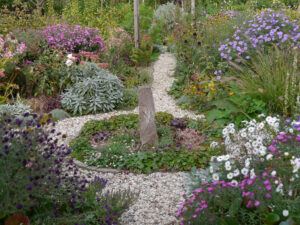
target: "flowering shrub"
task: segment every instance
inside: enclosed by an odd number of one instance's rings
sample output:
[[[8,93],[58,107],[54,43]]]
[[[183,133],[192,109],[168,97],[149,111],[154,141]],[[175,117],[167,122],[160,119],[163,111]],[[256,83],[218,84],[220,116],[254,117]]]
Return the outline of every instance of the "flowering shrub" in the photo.
[[[109,224],[116,223],[121,212],[129,203],[128,198],[124,198],[120,195],[115,196],[106,194],[97,199],[96,193],[102,190],[107,181],[96,177],[94,182],[88,181],[84,176],[80,175],[79,171],[73,163],[73,159],[69,157],[71,150],[59,144],[58,139],[62,135],[54,129],[55,123],[51,123],[50,119],[34,114],[24,113],[24,120],[17,118],[18,119],[5,118],[5,124],[0,125],[0,134],[1,138],[0,147],[0,169],[4,173],[0,180],[1,187],[0,198],[0,221],[2,225],[2,219],[15,214],[20,214],[27,215],[34,224],[67,224],[82,223],[95,224],[95,222],[103,224],[105,223]],[[122,200],[114,206],[113,198],[119,196]],[[93,215],[86,218],[85,213]]]
[[[249,59],[255,52],[255,48],[261,48],[266,50],[275,45],[279,47],[284,48],[286,43],[290,43],[291,47],[295,46],[300,47],[299,41],[296,41],[300,38],[299,29],[299,20],[290,21],[288,17],[281,12],[278,13],[272,10],[268,9],[268,10],[255,15],[252,19],[248,21],[244,21],[242,26],[236,29],[233,38],[229,38],[223,43],[218,47],[219,52],[222,59],[225,59],[230,61],[236,59],[238,55],[245,59]]]
[[[230,150],[228,155],[213,157],[209,171],[202,171],[207,176],[201,180],[197,179],[191,186],[193,191],[190,197],[184,196],[186,200],[181,205],[177,214],[181,219],[181,224],[199,224],[199,220],[204,224],[242,224],[246,222],[251,224],[274,223],[286,221],[287,224],[298,224],[300,212],[299,209],[300,203],[299,198],[300,140],[300,117],[295,121],[287,120],[282,128],[284,132],[280,132],[280,122],[278,118],[272,117],[267,117],[264,121],[260,122],[252,121],[246,123],[246,127],[240,131],[236,132],[231,124],[223,130],[226,148]],[[216,147],[217,143],[212,143],[211,147]],[[239,151],[239,148],[243,148],[247,151]]]
[[[58,24],[57,25],[49,27],[43,31],[44,38],[48,43],[49,47],[68,51],[69,52],[73,52],[77,53],[81,51],[101,52],[104,51],[104,42],[102,38],[98,36],[99,30],[92,28],[87,27],[83,28],[77,24],[73,30],[68,24],[67,26]]]

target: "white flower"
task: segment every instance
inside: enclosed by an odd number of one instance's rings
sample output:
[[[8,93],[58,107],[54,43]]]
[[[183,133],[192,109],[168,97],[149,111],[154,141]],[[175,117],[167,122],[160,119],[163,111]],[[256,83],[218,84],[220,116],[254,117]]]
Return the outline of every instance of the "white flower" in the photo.
[[[249,127],[248,130],[251,134],[252,133],[255,131],[255,128],[253,127]]]
[[[252,143],[249,142],[245,143],[245,147],[248,149],[249,148],[251,148],[251,144]]]
[[[273,176],[276,176],[276,171],[275,170],[271,172],[272,177]]]
[[[249,167],[250,165],[250,158],[247,158],[245,161],[245,167]]]
[[[69,67],[73,64],[73,61],[69,59],[68,59],[65,64]]]
[[[230,127],[228,131],[230,134],[234,134],[235,133],[235,129],[231,128]]]
[[[260,149],[259,152],[260,155],[263,156],[266,154],[266,150],[264,149]],[[269,154],[270,155],[272,156],[273,155]],[[267,155],[267,157],[268,157],[268,156]],[[268,161],[268,158],[267,159]]]
[[[227,136],[228,133],[228,129],[226,128],[224,128],[222,132],[223,136]]]
[[[283,216],[287,217],[289,215],[289,211],[287,210],[283,210],[282,215],[283,213]]]
[[[278,185],[276,189],[276,193],[277,192],[283,193],[283,188],[282,190],[283,184],[282,183]]]
[[[218,162],[220,162],[224,160],[224,156],[218,156],[217,159]]]
[[[289,153],[287,152],[284,153],[285,156],[289,156]]]
[[[247,133],[246,132],[242,132],[241,135],[241,137],[246,138],[247,137]]]
[[[213,178],[215,181],[219,180],[219,176],[216,172],[214,175],[213,173]]]
[[[288,195],[291,196],[292,196],[293,191],[291,190],[289,190]]]
[[[231,170],[231,166],[230,165],[226,165],[225,168],[228,172],[229,171]]]
[[[241,172],[243,175],[247,175],[248,173],[248,169],[247,168],[243,168],[241,171]]]
[[[214,147],[218,146],[218,142],[213,141],[212,143],[211,141],[210,147],[212,148],[216,148]]]
[[[236,186],[238,186],[238,182],[236,180],[232,180],[231,183]]]
[[[240,173],[239,169],[235,169],[237,170],[233,170],[235,171],[233,172],[235,177],[239,175]]]
[[[253,168],[250,172],[251,179],[255,176],[255,172]]]
[[[228,179],[232,179],[233,177],[233,173],[228,173],[227,176]]]
[[[225,164],[225,166],[230,166],[230,161],[226,161]]]
[[[291,127],[289,130],[289,133],[293,134],[294,131]]]
[[[260,130],[264,128],[264,123],[262,122],[258,124],[258,129]]]
[[[234,124],[232,123],[231,123],[227,126],[230,128],[234,128]]]
[[[211,174],[212,172],[213,174],[213,167],[211,165],[209,169]]]
[[[69,59],[73,61],[75,60],[75,58],[72,54],[68,54],[67,57]]]
[[[266,156],[266,160],[270,160],[273,156],[272,154],[269,154]]]

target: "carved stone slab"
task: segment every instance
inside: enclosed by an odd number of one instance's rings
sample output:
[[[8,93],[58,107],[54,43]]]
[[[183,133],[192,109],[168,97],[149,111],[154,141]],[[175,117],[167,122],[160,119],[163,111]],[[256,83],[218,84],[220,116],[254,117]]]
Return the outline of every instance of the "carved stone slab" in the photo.
[[[142,146],[147,145],[153,145],[154,143],[158,141],[157,130],[155,122],[155,110],[153,96],[152,91],[150,86],[143,86],[139,87],[139,110],[140,132],[140,138]]]

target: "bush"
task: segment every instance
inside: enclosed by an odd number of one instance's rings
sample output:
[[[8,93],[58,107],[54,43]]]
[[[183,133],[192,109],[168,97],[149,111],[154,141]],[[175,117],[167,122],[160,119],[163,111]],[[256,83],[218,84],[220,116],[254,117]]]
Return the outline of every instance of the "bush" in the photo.
[[[29,113],[33,111],[32,110],[29,105],[27,105],[21,102],[21,101],[17,101],[13,104],[0,104],[0,117],[4,117],[5,113],[7,116],[14,117],[22,116],[24,113],[29,112]]]
[[[107,71],[96,67],[96,65],[92,63],[87,63],[81,68],[84,72],[83,75],[87,74],[89,76],[84,79],[80,79],[75,83],[73,87],[69,88],[66,92],[62,94],[62,98],[61,102],[64,108],[69,111],[75,114],[84,114],[101,112],[110,111],[116,107],[118,103],[122,102],[123,92],[123,86],[121,82],[118,78]],[[79,75],[81,73],[80,69]]]
[[[163,25],[167,32],[170,32],[174,27],[176,23],[180,21],[183,17],[183,13],[182,9],[177,7],[174,3],[169,2],[169,3],[161,5],[155,10],[154,15],[154,19],[157,21],[162,21],[163,23]]]
[[[61,134],[56,132],[53,124],[42,116],[33,115],[29,118],[29,113],[25,113],[23,118],[28,118],[27,123],[20,119],[5,118],[6,124],[0,127],[0,134],[1,138],[0,147],[0,165],[1,171],[6,171],[0,178],[0,185],[1,189],[0,196],[0,222],[2,225],[5,219],[15,214],[22,214],[28,217],[33,224],[70,224],[79,223],[94,224],[117,223],[119,217],[130,201],[130,195],[125,193],[107,194],[100,195],[107,181],[96,177],[94,182],[87,180],[84,176],[80,175],[79,171],[73,163],[73,159],[68,156],[72,152],[64,146],[59,144],[58,138],[61,138]]]

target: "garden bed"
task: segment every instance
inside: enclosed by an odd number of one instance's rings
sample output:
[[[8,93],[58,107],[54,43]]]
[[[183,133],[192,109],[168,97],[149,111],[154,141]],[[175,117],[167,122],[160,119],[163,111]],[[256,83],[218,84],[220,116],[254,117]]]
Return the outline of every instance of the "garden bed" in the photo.
[[[89,121],[82,128],[78,137],[70,142],[70,147],[72,151],[72,157],[83,162],[89,166],[94,166],[102,168],[115,168],[132,171],[138,173],[149,173],[155,171],[188,171],[193,167],[199,168],[206,166],[210,158],[216,152],[210,151],[209,143],[212,139],[208,136],[200,132],[204,126],[204,122],[202,122],[186,118],[174,118],[171,114],[160,112],[156,116],[156,122],[159,141],[153,146],[141,146],[138,131],[139,123],[137,114],[129,114],[114,116],[108,119],[100,121]]]

